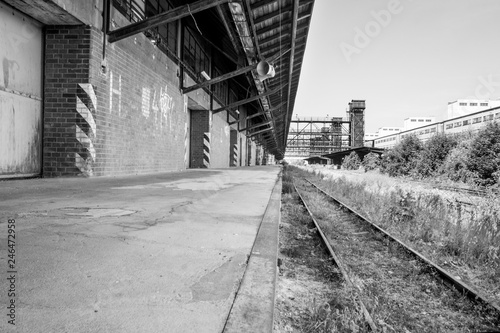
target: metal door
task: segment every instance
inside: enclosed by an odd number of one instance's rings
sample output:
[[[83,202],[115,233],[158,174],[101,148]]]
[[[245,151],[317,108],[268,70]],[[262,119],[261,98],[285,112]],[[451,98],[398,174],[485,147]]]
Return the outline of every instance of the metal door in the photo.
[[[2,69],[0,71],[0,178],[4,178],[37,175],[41,173],[41,149],[42,115],[42,33],[41,24],[4,4],[0,4],[0,60]]]

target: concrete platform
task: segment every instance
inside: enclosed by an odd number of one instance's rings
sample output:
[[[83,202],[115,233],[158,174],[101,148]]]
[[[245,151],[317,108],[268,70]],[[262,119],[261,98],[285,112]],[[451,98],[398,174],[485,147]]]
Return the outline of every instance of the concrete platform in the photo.
[[[276,189],[270,204],[271,195],[281,168],[274,166],[205,170],[115,178],[65,179],[32,179],[0,182],[0,301],[1,307],[0,332],[97,332],[223,332],[242,279],[248,282],[264,301],[267,310],[251,309],[248,304],[259,304],[251,300],[235,305],[232,326],[243,327],[247,311],[256,311],[272,322],[272,312],[268,311],[274,301],[275,257],[278,237],[271,234],[278,229],[280,198]],[[15,266],[8,268],[8,219],[14,219],[15,229]],[[8,303],[15,301],[15,328],[8,323]],[[270,239],[255,239],[267,208],[265,227],[261,228],[262,238],[271,233]],[[15,298],[7,295],[12,281],[6,280],[14,274]],[[248,298],[248,290],[243,283],[239,298]],[[255,249],[246,273],[246,264],[254,245],[264,247]],[[255,282],[263,279],[265,291]],[[251,269],[253,260],[260,269]]]

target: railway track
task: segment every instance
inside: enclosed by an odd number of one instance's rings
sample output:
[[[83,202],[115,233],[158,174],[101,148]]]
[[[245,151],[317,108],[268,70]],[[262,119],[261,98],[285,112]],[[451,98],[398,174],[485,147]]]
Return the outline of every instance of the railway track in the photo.
[[[417,332],[423,331],[430,332],[499,332],[500,308],[490,302],[471,287],[456,279],[452,275],[400,241],[321,189],[308,180],[297,182],[296,191],[313,220],[322,239],[340,270],[347,284],[354,285],[358,291],[359,307],[372,331]],[[321,199],[328,203],[328,214],[314,212]],[[323,198],[309,196],[318,191]],[[416,303],[406,302],[410,300]],[[454,291],[450,287],[459,291]]]
[[[485,190],[481,190],[471,189],[456,187],[440,185],[434,186],[435,189],[450,191],[466,194],[472,195],[478,197],[484,197],[489,193]]]

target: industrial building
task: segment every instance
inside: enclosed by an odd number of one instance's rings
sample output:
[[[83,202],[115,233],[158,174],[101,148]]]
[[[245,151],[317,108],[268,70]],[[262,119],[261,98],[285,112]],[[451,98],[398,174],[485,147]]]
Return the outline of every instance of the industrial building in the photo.
[[[0,53],[3,69],[0,73],[0,178],[36,176],[44,177],[126,175],[180,170],[266,164],[283,158],[305,50],[314,0],[249,0],[243,1],[221,0],[104,0],[88,1],[66,0],[0,0]]]
[[[454,134],[469,131],[473,132],[478,130],[487,124],[488,122],[500,120],[500,106],[482,111],[471,113],[458,117],[439,122],[431,123],[430,124],[403,131],[389,135],[382,136],[366,142],[365,145],[378,148],[392,148],[403,139],[406,135],[415,135],[423,142],[427,141],[430,138],[438,133]]]
[[[500,106],[500,100],[493,100],[471,99],[460,99],[448,103],[447,110],[447,119],[451,119],[474,113],[485,110]]]
[[[362,147],[364,143],[364,138],[365,120],[364,116],[366,105],[365,100],[351,100],[345,117],[300,117],[292,118],[288,135],[285,159],[289,161],[305,159],[358,147]]]

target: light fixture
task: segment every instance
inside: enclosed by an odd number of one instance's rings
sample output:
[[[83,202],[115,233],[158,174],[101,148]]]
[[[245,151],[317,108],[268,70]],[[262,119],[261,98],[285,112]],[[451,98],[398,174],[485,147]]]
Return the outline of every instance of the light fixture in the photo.
[[[207,80],[210,80],[211,79],[209,75],[204,71],[203,70],[200,74]]]
[[[256,68],[259,79],[262,81],[268,78],[271,78],[275,76],[275,69],[273,65],[264,60],[258,63],[257,68]]]

